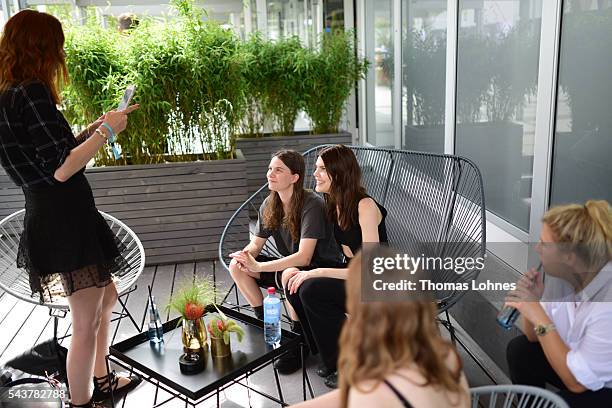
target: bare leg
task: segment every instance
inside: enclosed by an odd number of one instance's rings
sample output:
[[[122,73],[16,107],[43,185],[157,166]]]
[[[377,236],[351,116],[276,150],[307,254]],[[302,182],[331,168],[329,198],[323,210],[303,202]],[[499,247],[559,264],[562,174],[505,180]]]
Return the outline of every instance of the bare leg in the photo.
[[[104,288],[91,287],[77,291],[67,298],[70,307],[72,320],[72,337],[67,359],[67,374],[72,403],[77,404],[85,404],[91,399],[92,393],[91,388],[96,346],[96,339],[100,323],[100,319],[104,294]]]
[[[118,296],[115,284],[111,283],[104,288],[104,296],[102,304],[101,319],[97,337],[97,343],[94,370],[94,376],[99,377],[105,377],[107,373],[105,358],[109,351],[109,333],[110,321],[112,317],[112,312],[116,303]],[[118,377],[118,383],[117,387],[120,388],[130,382],[130,379],[125,377]]]
[[[287,283],[292,276],[300,271],[296,268],[288,268],[283,271],[281,279],[283,288],[284,290],[287,284]],[[285,304],[288,312],[292,321],[299,321],[299,317],[286,297],[285,300]]]
[[[259,276],[259,273],[251,273],[240,270],[235,260],[230,261],[229,269],[231,276],[240,291],[252,307],[262,306],[263,302],[263,296],[260,288],[256,281]]]

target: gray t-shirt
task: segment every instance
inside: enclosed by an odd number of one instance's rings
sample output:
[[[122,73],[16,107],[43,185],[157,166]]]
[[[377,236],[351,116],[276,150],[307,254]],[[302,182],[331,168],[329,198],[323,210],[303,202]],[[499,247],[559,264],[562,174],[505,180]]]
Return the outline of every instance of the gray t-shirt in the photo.
[[[311,265],[319,267],[332,267],[341,262],[341,251],[334,238],[332,225],[327,220],[325,212],[325,204],[322,198],[312,191],[305,191],[304,202],[302,212],[300,232],[300,239],[318,239],[313,256],[311,260]],[[285,256],[298,252],[299,248],[299,241],[293,242],[290,231],[282,226],[275,230],[269,230],[263,224],[263,216],[264,210],[269,201],[269,197],[264,200],[259,210],[258,219],[255,228],[255,235],[262,238],[266,238],[273,237],[279,253]],[[295,265],[298,266],[307,266],[305,265]]]

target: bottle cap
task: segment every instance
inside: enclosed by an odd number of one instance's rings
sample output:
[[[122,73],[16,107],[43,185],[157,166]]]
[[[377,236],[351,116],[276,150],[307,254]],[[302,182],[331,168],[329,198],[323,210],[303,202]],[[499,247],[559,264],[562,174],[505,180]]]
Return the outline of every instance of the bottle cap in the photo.
[[[276,291],[275,287],[268,287],[267,289],[267,293],[272,295],[276,293]]]

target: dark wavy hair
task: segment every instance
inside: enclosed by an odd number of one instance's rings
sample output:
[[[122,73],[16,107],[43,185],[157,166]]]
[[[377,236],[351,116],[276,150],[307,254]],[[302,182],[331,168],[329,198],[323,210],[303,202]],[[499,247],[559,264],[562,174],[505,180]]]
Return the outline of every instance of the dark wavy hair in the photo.
[[[290,214],[285,214],[280,197],[276,191],[270,191],[267,204],[263,213],[263,223],[266,228],[270,230],[275,230],[282,226],[288,229],[294,242],[298,241],[300,237],[301,221],[301,216],[304,203],[304,186],[305,164],[303,157],[300,153],[292,150],[281,150],[272,155],[282,161],[290,170],[293,175],[297,174],[300,178],[293,185],[293,192],[289,208],[291,209]]]
[[[323,161],[327,172],[331,180],[331,185],[329,193],[325,195],[327,216],[332,223],[337,222],[342,230],[346,230],[352,226],[358,224],[358,205],[360,200],[367,196],[365,189],[361,184],[361,170],[354,153],[351,149],[343,145],[336,145],[323,149],[319,155]],[[339,215],[336,208],[342,208]]]
[[[60,102],[59,90],[62,82],[68,82],[68,75],[63,48],[65,39],[61,23],[51,15],[33,10],[23,10],[11,17],[4,26],[4,31],[0,40],[0,91],[4,91],[11,86],[37,80],[45,84],[49,90],[56,105]]]

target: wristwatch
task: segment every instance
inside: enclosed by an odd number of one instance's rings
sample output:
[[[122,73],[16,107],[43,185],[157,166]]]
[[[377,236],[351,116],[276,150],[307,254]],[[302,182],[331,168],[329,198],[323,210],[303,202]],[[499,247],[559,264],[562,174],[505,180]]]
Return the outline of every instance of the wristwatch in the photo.
[[[552,323],[548,324],[538,324],[534,326],[534,331],[537,336],[543,336],[547,334],[547,333],[556,329],[555,325]]]

